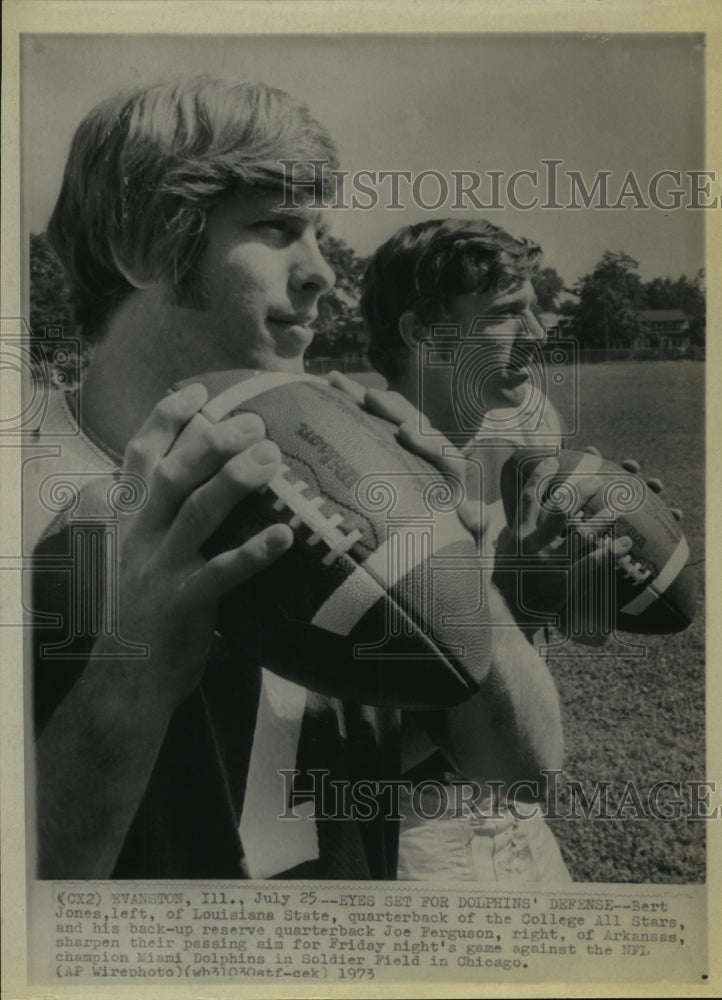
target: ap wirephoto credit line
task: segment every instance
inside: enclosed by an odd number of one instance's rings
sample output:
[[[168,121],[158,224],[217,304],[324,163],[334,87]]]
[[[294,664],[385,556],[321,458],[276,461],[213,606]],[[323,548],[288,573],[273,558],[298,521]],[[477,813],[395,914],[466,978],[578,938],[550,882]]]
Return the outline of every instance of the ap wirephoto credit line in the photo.
[[[721,817],[720,776],[706,762],[705,549],[705,442],[707,279],[704,236],[722,205],[719,171],[705,154],[705,36],[702,30],[653,33],[282,34],[229,28],[225,33],[76,34],[34,30],[19,35],[22,310],[2,316],[1,364],[23,393],[3,417],[4,461],[16,463],[22,520],[4,555],[23,596],[5,623],[22,638],[26,823],[27,995],[74,995],[91,983],[189,995],[286,995],[296,989],[467,990],[564,983],[581,996],[589,984],[672,983],[684,996],[710,983],[708,852]]]

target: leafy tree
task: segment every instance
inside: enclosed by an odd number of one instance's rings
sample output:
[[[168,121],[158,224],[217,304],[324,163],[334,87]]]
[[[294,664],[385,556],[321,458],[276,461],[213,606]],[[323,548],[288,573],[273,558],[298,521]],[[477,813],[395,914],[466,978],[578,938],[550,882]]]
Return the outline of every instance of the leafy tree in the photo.
[[[326,234],[320,241],[321,250],[336,276],[335,288],[320,299],[314,338],[307,352],[307,357],[336,356],[360,350],[358,336],[363,327],[358,308],[362,276],[364,272],[366,261],[356,255],[355,251],[339,238]]]
[[[605,251],[591,274],[584,275],[570,291],[579,298],[574,313],[574,332],[584,346],[608,348],[630,344],[643,327],[637,312],[645,306],[643,285],[637,272],[638,262],[624,252]]]
[[[536,308],[538,312],[558,312],[558,297],[564,289],[564,281],[553,267],[544,267],[533,276],[532,282],[537,298],[537,304]]]
[[[705,272],[701,269],[692,280],[683,275],[674,280],[670,277],[652,279],[644,285],[644,295],[645,307],[651,309],[681,309],[688,318],[692,343],[702,346],[705,342],[706,316]]]
[[[68,291],[62,267],[44,234],[30,234],[30,308],[31,350],[36,373],[40,378],[49,373],[51,379],[66,386],[74,383],[87,360],[79,343]]]

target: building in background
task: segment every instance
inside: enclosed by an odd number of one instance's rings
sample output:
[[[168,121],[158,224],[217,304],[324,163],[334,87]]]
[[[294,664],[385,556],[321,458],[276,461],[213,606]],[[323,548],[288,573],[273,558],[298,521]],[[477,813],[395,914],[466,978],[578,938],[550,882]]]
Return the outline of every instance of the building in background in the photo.
[[[642,329],[635,339],[632,345],[635,350],[652,351],[658,356],[679,356],[689,352],[691,345],[689,319],[681,309],[652,309],[638,311],[638,317],[642,325]]]

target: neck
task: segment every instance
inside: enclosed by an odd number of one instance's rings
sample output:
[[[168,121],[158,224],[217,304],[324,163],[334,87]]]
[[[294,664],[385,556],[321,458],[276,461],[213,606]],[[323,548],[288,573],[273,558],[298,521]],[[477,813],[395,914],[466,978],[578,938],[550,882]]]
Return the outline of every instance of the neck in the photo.
[[[79,414],[81,423],[109,448],[122,454],[129,440],[137,431],[155,404],[163,397],[174,382],[200,373],[197,358],[194,365],[184,337],[174,328],[167,309],[147,291],[133,292],[115,312],[102,338],[94,348],[91,360],[81,388]]]
[[[443,393],[425,394],[419,390],[419,373],[415,365],[410,367],[398,376],[389,380],[388,388],[401,394],[419,410],[424,414],[434,429],[444,435],[454,435],[456,444],[464,444],[469,442],[459,442],[459,436],[462,432],[457,420],[450,398]],[[469,441],[473,438],[473,434],[468,434]]]

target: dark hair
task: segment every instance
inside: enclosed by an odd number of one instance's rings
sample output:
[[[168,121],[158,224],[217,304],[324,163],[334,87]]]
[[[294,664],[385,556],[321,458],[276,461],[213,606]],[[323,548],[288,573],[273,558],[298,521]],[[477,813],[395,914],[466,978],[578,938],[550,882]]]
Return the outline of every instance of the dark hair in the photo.
[[[133,290],[120,269],[130,270],[144,281],[170,280],[179,292],[192,271],[204,246],[207,211],[242,185],[282,190],[285,176],[281,159],[297,160],[293,179],[321,177],[322,188],[337,165],[336,149],[327,131],[311,115],[306,106],[280,90],[265,85],[196,76],[165,81],[118,94],[95,107],[80,124],[72,142],[59,197],[48,227],[48,238],[64,266],[77,319],[87,340],[98,339],[109,312]],[[323,161],[325,169],[310,171],[311,160]]]
[[[486,220],[473,221],[431,220],[402,228],[376,250],[367,267],[363,280],[360,307],[370,333],[369,358],[373,366],[389,379],[400,374],[400,360],[408,349],[399,333],[399,318],[410,309],[427,325],[439,320],[451,296],[503,288],[511,281],[529,277],[537,270],[542,254],[541,248],[530,240],[516,238]]]

